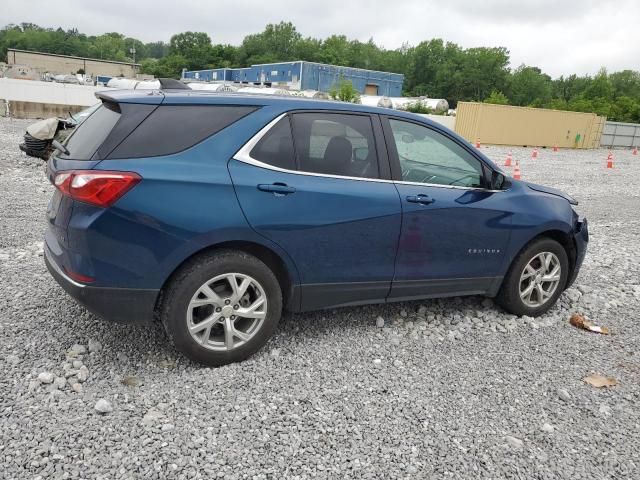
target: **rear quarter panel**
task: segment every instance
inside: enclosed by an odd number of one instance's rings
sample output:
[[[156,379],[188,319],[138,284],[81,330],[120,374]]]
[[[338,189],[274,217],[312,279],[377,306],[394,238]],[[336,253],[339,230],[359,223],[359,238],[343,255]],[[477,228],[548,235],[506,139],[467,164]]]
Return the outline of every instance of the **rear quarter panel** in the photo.
[[[71,255],[77,251],[77,261],[91,263],[77,269],[89,275],[94,274],[97,279],[96,286],[115,284],[122,288],[160,288],[176,267],[199,250],[227,241],[247,241],[260,244],[274,251],[284,260],[295,284],[297,280],[297,272],[291,260],[279,247],[256,233],[250,228],[238,204],[227,167],[228,159],[255,133],[268,121],[279,114],[279,110],[262,108],[195,146],[174,155],[145,158],[105,160],[96,165],[96,170],[135,171],[144,179],[113,206],[106,210],[75,202],[74,212],[68,225]]]

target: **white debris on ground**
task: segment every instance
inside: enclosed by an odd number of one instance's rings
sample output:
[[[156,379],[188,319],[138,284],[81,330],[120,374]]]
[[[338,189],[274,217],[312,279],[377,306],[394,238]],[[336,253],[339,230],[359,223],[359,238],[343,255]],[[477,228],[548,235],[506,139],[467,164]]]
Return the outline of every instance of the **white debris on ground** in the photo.
[[[559,188],[580,199],[579,213],[588,217],[592,237],[585,265],[574,287],[563,294],[557,306],[541,318],[518,318],[503,312],[489,299],[472,297],[349,308],[286,316],[268,345],[247,362],[210,370],[188,362],[170,347],[160,326],[145,328],[108,324],[93,316],[69,298],[48,274],[41,258],[45,211],[52,189],[44,177],[41,161],[24,157],[16,148],[29,121],[0,119],[0,428],[0,470],[4,478],[402,478],[640,478],[640,456],[640,261],[640,159],[627,151],[615,151],[615,169],[605,170],[607,151],[541,151],[537,160],[530,160],[531,149],[511,148],[525,179]],[[574,311],[610,328],[613,335],[597,335],[573,327],[567,322]],[[617,378],[616,387],[596,389],[581,380],[592,373]],[[501,164],[510,148],[483,147],[482,151]]]

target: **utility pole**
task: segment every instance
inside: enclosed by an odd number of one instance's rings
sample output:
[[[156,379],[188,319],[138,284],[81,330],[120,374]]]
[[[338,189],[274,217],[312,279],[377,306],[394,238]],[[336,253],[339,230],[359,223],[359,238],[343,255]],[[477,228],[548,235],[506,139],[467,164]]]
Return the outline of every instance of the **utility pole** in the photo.
[[[132,65],[132,69],[135,73],[136,69],[135,64],[135,57],[136,51],[135,47],[131,47],[130,50],[129,50],[132,55],[133,60]]]

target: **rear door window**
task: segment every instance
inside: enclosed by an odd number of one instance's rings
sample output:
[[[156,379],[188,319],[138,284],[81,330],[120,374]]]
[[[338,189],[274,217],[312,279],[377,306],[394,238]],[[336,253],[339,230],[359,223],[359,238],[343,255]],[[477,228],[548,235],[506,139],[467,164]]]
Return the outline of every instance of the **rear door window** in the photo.
[[[292,115],[294,138],[299,170],[305,172],[352,177],[373,178],[379,178],[379,169],[373,130],[370,116],[366,115],[329,113],[300,113]]]
[[[253,106],[199,105],[162,105],[157,108],[121,143],[112,151],[108,158],[112,159],[125,158],[148,157],[174,154],[189,148],[220,131],[257,109]]]
[[[76,160],[90,160],[100,146],[111,132],[113,128],[119,120],[121,115],[118,105],[106,102],[98,108],[84,121],[77,127],[75,132],[70,136],[65,145],[70,153],[69,155],[59,154],[60,158]]]
[[[251,150],[250,155],[255,160],[280,168],[291,170],[296,170],[293,143],[289,117],[285,116],[259,140],[255,147]]]

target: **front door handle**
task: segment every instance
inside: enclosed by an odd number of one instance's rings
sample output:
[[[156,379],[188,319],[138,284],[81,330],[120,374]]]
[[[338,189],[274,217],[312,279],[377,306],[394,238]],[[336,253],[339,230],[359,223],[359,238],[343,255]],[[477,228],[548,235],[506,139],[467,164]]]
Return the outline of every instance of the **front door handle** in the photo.
[[[272,184],[257,184],[257,188],[262,191],[269,192],[276,194],[285,195],[295,193],[296,189],[283,183],[276,183]]]
[[[417,194],[419,195],[411,195],[406,197],[406,200],[411,203],[416,203],[424,205],[427,205],[435,202],[435,199],[434,199],[427,195],[421,194]]]

